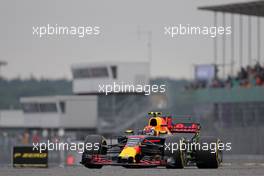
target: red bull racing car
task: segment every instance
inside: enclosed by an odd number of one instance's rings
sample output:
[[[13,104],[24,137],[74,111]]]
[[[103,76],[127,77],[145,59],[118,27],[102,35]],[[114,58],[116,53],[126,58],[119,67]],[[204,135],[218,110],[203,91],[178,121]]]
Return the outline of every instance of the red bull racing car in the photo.
[[[88,168],[101,168],[105,165],[121,166],[129,168],[155,167],[162,166],[169,168],[183,168],[191,165],[195,165],[199,168],[218,168],[222,160],[222,152],[218,146],[221,141],[217,138],[213,137],[204,137],[200,136],[200,124],[196,123],[173,123],[173,120],[171,116],[163,116],[158,111],[149,113],[150,118],[147,126],[136,134],[131,130],[127,130],[125,135],[117,137],[117,143],[113,144],[107,144],[107,140],[101,135],[90,135],[86,137],[85,144],[92,146],[97,146],[85,150],[82,155],[82,159],[81,164]]]

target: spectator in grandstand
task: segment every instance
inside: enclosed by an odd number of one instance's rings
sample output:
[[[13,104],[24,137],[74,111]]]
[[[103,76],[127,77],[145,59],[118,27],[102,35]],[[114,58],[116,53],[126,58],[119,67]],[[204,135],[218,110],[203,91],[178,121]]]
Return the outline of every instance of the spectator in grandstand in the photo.
[[[240,72],[239,71],[237,77],[239,81],[241,86],[244,86],[246,84],[248,76],[248,74],[247,70],[243,67],[241,67]]]
[[[254,68],[256,72],[256,85],[259,86],[263,85],[264,81],[264,68],[262,67],[261,66],[259,62],[255,65],[255,67]]]
[[[241,67],[239,72],[238,72],[237,76],[233,77],[229,76],[228,77],[225,81],[222,81],[216,77],[216,78],[212,80],[209,84],[206,82],[197,81],[193,83],[189,84],[191,85],[189,86],[184,87],[187,89],[199,89],[208,87],[213,88],[221,88],[226,87],[228,88],[235,87],[239,86],[248,88],[249,87],[260,86],[264,86],[264,67],[258,62],[257,62],[254,67],[249,66],[245,67],[247,68]]]
[[[233,86],[233,80],[231,76],[229,75],[226,81],[224,86],[230,88],[234,87]]]

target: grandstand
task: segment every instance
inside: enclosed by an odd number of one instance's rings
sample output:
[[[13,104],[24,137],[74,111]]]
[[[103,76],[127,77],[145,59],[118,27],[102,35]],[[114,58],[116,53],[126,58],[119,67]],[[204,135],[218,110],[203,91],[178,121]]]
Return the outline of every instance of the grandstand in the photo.
[[[230,21],[233,29],[236,34],[231,36],[229,44],[226,36],[216,37],[213,42],[214,51],[212,64],[195,66],[195,80],[192,82],[182,82],[170,80],[157,80],[155,81],[166,82],[168,87],[166,94],[168,105],[164,112],[170,112],[173,114],[192,114],[201,124],[203,129],[202,132],[206,134],[220,136],[223,141],[232,141],[232,151],[228,154],[264,154],[263,147],[264,143],[262,139],[264,132],[264,73],[263,56],[261,52],[262,43],[261,22],[264,10],[264,1],[258,1],[254,2],[250,2],[201,7],[197,9],[213,12],[215,25],[223,25]],[[248,24],[247,34],[244,29],[245,24]],[[253,44],[253,34],[257,36]],[[230,50],[227,50],[227,46],[231,46]],[[226,70],[229,65],[230,71]],[[253,25],[253,18],[256,22]],[[254,54],[257,59],[254,61]],[[219,22],[219,17],[223,20]]]
[[[263,147],[264,143],[260,134],[264,134],[264,89],[263,85],[264,77],[264,69],[261,50],[262,45],[261,22],[264,12],[264,1],[250,1],[252,2],[228,4],[213,6],[200,7],[197,9],[213,12],[214,16],[214,24],[219,26],[219,17],[221,17],[223,26],[229,19],[233,30],[239,35],[232,35],[230,42],[230,53],[227,53],[227,39],[223,36],[214,38],[214,56],[213,65],[216,65],[222,72],[221,76],[217,74],[213,79],[203,81],[197,80],[192,84],[187,86],[183,94],[178,96],[174,107],[181,107],[184,101],[185,108],[192,109],[192,113],[196,115],[201,123],[202,123],[206,133],[215,134],[221,136],[224,141],[232,141],[232,153],[239,154],[264,154]],[[244,28],[245,18],[247,21],[247,32],[246,34]],[[230,71],[228,75],[226,70],[229,61]],[[256,34],[255,42],[253,45],[253,34]],[[247,46],[247,55],[245,55],[245,46]],[[237,75],[235,72],[236,67],[239,68]],[[253,55],[257,58],[254,64]],[[237,47],[234,41],[239,41]],[[219,42],[222,42],[222,46],[219,46]],[[219,48],[223,49],[220,54]],[[252,24],[254,18],[256,23]],[[255,50],[253,50],[253,46],[256,46]],[[247,40],[244,39],[247,34]],[[247,63],[244,61],[247,57]],[[227,62],[227,58],[231,59]],[[178,101],[182,101],[179,105]],[[236,55],[236,50],[238,54]]]
[[[246,87],[263,86],[264,78],[264,71],[262,47],[262,22],[264,7],[264,1],[252,1],[248,2],[238,3],[200,7],[197,9],[212,12],[214,15],[214,26],[224,25],[222,26],[229,25],[232,27],[232,34],[229,39],[225,35],[221,36],[215,37],[213,43],[213,59],[212,63],[217,67],[214,79],[200,81],[199,79],[185,88],[190,89],[205,88],[234,87],[239,86]],[[227,72],[228,67],[231,69]]]
[[[217,36],[214,40],[214,59],[213,63],[219,66],[223,66],[222,72],[224,78],[226,75],[226,66],[230,65],[230,73],[231,77],[234,73],[236,64],[241,68],[246,65],[252,66],[254,60],[260,64],[262,56],[261,49],[261,42],[262,30],[261,21],[263,16],[264,6],[264,1],[249,1],[251,2],[238,3],[221,5],[213,6],[208,6],[200,7],[197,9],[213,12],[214,16],[214,25],[226,25],[229,21],[232,28],[233,33],[230,40],[230,53],[227,53],[227,48],[228,40],[224,34],[221,38]],[[219,58],[220,53],[223,60],[219,61],[220,57]],[[222,54],[219,51],[220,46],[222,50]],[[244,27],[244,26],[247,25],[247,32]],[[245,62],[245,58],[247,58],[247,65]],[[245,52],[245,47],[247,47],[247,52]],[[229,65],[227,59],[230,58]],[[218,21],[221,17],[222,22]],[[221,41],[222,46],[218,45]],[[255,51],[253,49],[255,49],[257,53],[252,53]],[[254,38],[255,33],[256,35],[255,41]],[[253,44],[257,46],[254,48]],[[238,52],[236,57],[236,51]],[[254,57],[253,54],[257,54]],[[247,53],[247,56],[244,54]],[[235,44],[238,43],[238,45]]]

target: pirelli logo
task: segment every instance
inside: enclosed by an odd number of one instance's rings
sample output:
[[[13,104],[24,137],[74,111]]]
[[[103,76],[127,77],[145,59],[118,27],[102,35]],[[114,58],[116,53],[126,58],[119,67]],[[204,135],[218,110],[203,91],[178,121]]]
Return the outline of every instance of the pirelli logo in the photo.
[[[23,158],[46,158],[47,157],[47,153],[15,153],[14,156],[14,158],[20,157]]]
[[[33,150],[33,146],[15,146],[13,149],[13,167],[39,167],[44,168],[48,167],[48,150],[43,151],[40,154],[38,150]]]

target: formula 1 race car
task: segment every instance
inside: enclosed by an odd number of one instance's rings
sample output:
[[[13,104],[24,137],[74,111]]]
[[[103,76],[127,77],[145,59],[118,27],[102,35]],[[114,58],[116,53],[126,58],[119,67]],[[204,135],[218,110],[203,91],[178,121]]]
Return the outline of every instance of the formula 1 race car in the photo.
[[[173,120],[171,116],[162,116],[161,113],[155,112],[149,113],[150,118],[147,126],[136,134],[135,135],[133,130],[127,130],[125,135],[117,137],[117,142],[114,144],[107,144],[107,140],[101,135],[90,135],[86,137],[85,143],[95,147],[87,149],[83,152],[81,164],[88,168],[101,168],[106,165],[122,166],[128,168],[157,167],[160,166],[164,166],[167,168],[183,168],[191,165],[195,165],[199,168],[218,168],[222,160],[222,150],[219,150],[218,146],[221,141],[217,138],[213,137],[200,137],[200,124],[196,123],[173,123]]]

